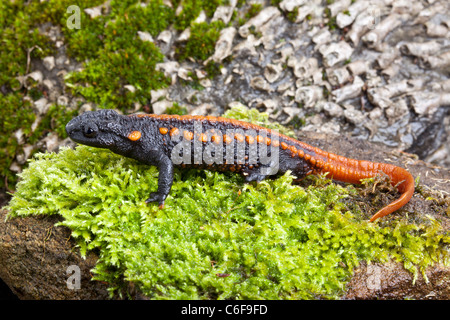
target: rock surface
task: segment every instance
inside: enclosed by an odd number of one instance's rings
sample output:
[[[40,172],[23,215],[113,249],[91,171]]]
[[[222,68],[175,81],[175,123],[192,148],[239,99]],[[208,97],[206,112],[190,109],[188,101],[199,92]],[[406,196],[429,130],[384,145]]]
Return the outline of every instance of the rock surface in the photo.
[[[391,263],[383,265],[362,263],[356,270],[352,279],[347,285],[347,292],[342,299],[386,299],[403,299],[426,300],[446,300],[450,299],[450,271],[448,267],[439,266],[431,267],[426,273],[428,282],[420,275],[415,281],[413,286],[413,276],[398,263]]]

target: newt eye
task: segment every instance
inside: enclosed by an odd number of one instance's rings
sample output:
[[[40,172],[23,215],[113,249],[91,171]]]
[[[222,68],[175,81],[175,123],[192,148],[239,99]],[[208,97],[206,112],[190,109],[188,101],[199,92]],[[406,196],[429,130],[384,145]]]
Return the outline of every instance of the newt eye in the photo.
[[[84,136],[91,138],[95,137],[97,135],[98,129],[96,125],[92,123],[85,125],[84,128]]]

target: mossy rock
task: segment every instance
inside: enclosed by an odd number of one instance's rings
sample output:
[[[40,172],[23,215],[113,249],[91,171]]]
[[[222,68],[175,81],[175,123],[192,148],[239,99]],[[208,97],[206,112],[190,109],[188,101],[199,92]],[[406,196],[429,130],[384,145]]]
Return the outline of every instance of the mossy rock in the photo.
[[[32,102],[48,95],[48,91],[43,84],[36,83],[23,86],[18,79],[33,71],[48,71],[40,67],[43,57],[60,55],[55,41],[46,36],[48,25],[61,31],[64,52],[71,60],[71,64],[78,63],[81,67],[63,69],[66,76],[57,83],[64,87],[64,94],[106,108],[115,108],[125,112],[134,104],[148,106],[152,98],[150,91],[168,87],[170,82],[163,72],[156,70],[156,65],[165,59],[155,42],[141,40],[138,31],[147,33],[154,37],[173,26],[177,30],[184,30],[196,19],[203,9],[210,18],[218,6],[227,3],[223,0],[206,1],[190,0],[174,1],[151,0],[143,2],[135,0],[123,1],[87,1],[52,0],[48,1],[0,1],[0,36],[2,43],[0,50],[0,139],[0,187],[13,189],[17,180],[14,159],[24,153],[24,144],[34,145],[33,151],[38,149],[36,142],[54,131],[61,139],[66,137],[64,127],[69,118],[78,114],[79,105],[68,108],[53,101],[49,111],[44,117],[38,116]],[[205,59],[213,52],[220,30],[224,26],[221,22],[194,24],[192,36],[187,42],[181,58]],[[100,16],[92,17],[84,10],[104,4],[104,10]],[[68,10],[71,6],[77,7],[81,28],[75,28],[69,23],[74,17],[76,11]],[[182,9],[177,16],[175,10],[179,5]],[[215,67],[210,64],[211,78]],[[36,122],[40,124],[32,129]]]
[[[174,183],[164,209],[143,203],[149,193],[157,188],[157,169],[117,155],[107,150],[78,146],[75,150],[65,147],[58,153],[37,154],[23,173],[16,192],[8,206],[9,219],[33,216],[60,216],[57,226],[68,227],[82,257],[94,252],[99,256],[92,271],[93,279],[108,283],[111,297],[134,297],[132,287],[148,299],[334,299],[345,295],[347,283],[361,263],[386,263],[395,260],[410,272],[412,281],[421,275],[426,279],[426,270],[433,265],[449,265],[448,244],[450,240],[448,229],[448,218],[440,213],[434,216],[418,213],[390,215],[378,223],[369,223],[366,208],[358,205],[363,189],[331,183],[325,176],[314,177],[299,185],[293,184],[293,177],[288,173],[276,179],[246,185],[240,176],[229,173],[192,170],[176,170]],[[236,109],[226,115],[245,116],[244,109]],[[252,121],[264,120],[264,116],[256,115]]]

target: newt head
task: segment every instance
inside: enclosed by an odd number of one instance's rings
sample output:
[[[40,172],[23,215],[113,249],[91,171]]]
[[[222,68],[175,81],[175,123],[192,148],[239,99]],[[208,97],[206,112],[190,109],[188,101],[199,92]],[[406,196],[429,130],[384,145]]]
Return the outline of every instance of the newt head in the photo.
[[[120,130],[120,119],[121,117],[116,111],[107,109],[86,112],[76,117],[67,123],[66,127],[66,131],[69,137],[74,141],[78,143],[90,146],[102,148],[112,148],[117,142],[118,135]]]

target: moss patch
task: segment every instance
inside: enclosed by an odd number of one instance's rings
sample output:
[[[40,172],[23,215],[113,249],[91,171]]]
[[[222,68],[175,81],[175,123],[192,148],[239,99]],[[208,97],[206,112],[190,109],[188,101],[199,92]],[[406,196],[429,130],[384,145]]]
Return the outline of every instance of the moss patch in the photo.
[[[392,259],[402,262],[407,269],[416,274],[436,262],[449,263],[448,246],[450,238],[437,220],[430,218],[420,224],[409,224],[406,219],[392,220],[382,223],[368,223],[357,207],[350,211],[346,205],[347,199],[357,193],[353,187],[344,188],[322,177],[312,177],[307,187],[292,184],[293,177],[288,173],[277,179],[244,185],[240,175],[192,170],[176,171],[174,183],[164,209],[160,211],[155,204],[147,205],[143,202],[157,187],[157,169],[117,155],[106,150],[80,146],[74,150],[66,148],[58,154],[38,154],[23,173],[15,194],[8,207],[10,217],[59,214],[64,218],[60,224],[71,229],[83,256],[89,250],[99,251],[99,260],[93,272],[96,279],[110,282],[112,293],[126,294],[126,282],[131,281],[147,296],[154,299],[290,299],[337,298],[342,294],[354,268],[362,261],[375,261],[384,262]],[[227,116],[234,114],[244,118],[245,108],[230,110]],[[264,121],[264,115],[252,115],[253,110],[247,113],[247,119]]]
[[[115,0],[109,2],[108,11],[104,8],[101,15],[92,18],[83,10],[103,4],[104,0],[80,0],[75,3],[71,0],[25,1],[1,1],[0,6],[0,37],[3,41],[0,50],[0,187],[4,187],[6,180],[10,188],[14,188],[16,177],[9,169],[16,155],[22,152],[22,143],[32,144],[49,132],[56,131],[61,137],[65,137],[64,126],[68,117],[75,115],[77,110],[72,110],[66,113],[66,107],[54,104],[51,111],[41,122],[33,133],[30,129],[36,118],[33,112],[32,102],[46,95],[44,86],[37,84],[30,86],[28,90],[22,86],[17,78],[33,71],[31,60],[43,58],[56,53],[55,45],[45,34],[44,24],[58,27],[62,31],[63,41],[69,57],[83,64],[83,69],[68,73],[65,78],[65,91],[103,108],[115,108],[125,112],[136,103],[146,106],[150,104],[152,90],[168,86],[170,82],[163,74],[155,69],[156,64],[163,61],[163,56],[159,49],[153,42],[141,40],[137,31],[148,33],[154,37],[171,26],[180,31],[192,25],[192,35],[183,51],[183,59],[190,57],[201,60],[205,59],[211,54],[223,23],[219,22],[198,24],[192,23],[203,10],[210,19],[218,6],[226,4],[225,0],[206,1],[192,0],[172,0],[171,5],[161,0],[140,1],[136,0],[119,1]],[[80,29],[70,28],[66,23],[75,12],[66,10],[72,5],[77,5],[80,10]],[[218,74],[211,63],[207,69],[209,77]],[[19,129],[23,134],[20,145],[14,135]]]
[[[32,100],[37,100],[42,94],[38,86],[29,82],[30,92],[21,86],[18,77],[29,72],[29,61],[34,58],[41,58],[48,54],[52,49],[48,39],[39,33],[36,23],[30,17],[36,17],[32,6],[28,6],[19,1],[1,1],[0,6],[0,37],[2,44],[0,48],[0,163],[0,187],[5,186],[5,180],[11,185],[15,184],[16,178],[9,168],[15,156],[21,149],[14,133],[19,131],[23,134],[21,143],[28,143],[32,135],[31,126],[36,118],[31,108]],[[31,100],[23,99],[28,93]]]
[[[189,57],[202,61],[206,60],[214,51],[216,43],[220,35],[220,30],[224,28],[225,24],[221,20],[208,23],[204,22],[200,23],[195,23],[192,25],[190,38],[188,40],[185,46],[178,48],[179,54],[179,58],[183,60]]]
[[[260,112],[256,109],[251,109],[241,104],[237,104],[223,114],[223,117],[228,118],[244,121],[248,122],[277,131],[282,134],[295,138],[295,133],[290,129],[278,123],[270,121],[268,113],[264,112]]]
[[[151,1],[145,8],[138,3],[128,4],[128,6],[121,2],[111,1],[111,14],[93,19],[84,14],[87,27],[67,31],[71,52],[77,57],[85,57],[87,60],[82,71],[70,73],[66,78],[66,84],[71,88],[74,95],[80,94],[89,101],[96,103],[105,108],[112,107],[125,110],[133,103],[138,102],[144,105],[150,101],[151,97],[150,90],[162,88],[169,84],[169,80],[159,71],[155,69],[156,64],[163,61],[163,55],[153,42],[141,40],[137,32],[146,32],[153,36],[157,35],[169,25],[173,19],[174,14],[171,9],[163,5],[161,1]],[[128,90],[124,86],[132,86],[134,90]],[[93,36],[92,43],[88,43]],[[84,49],[89,46],[89,50]]]

